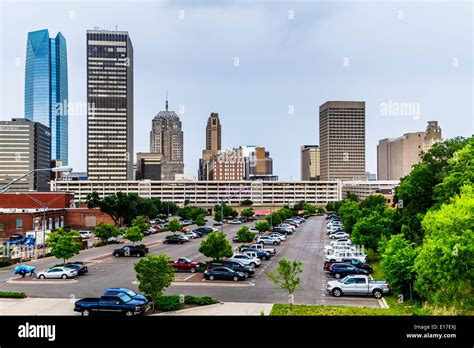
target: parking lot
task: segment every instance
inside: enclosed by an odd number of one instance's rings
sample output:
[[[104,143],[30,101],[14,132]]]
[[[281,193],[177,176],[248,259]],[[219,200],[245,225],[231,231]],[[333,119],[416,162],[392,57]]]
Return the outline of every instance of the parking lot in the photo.
[[[261,266],[257,268],[254,276],[240,282],[224,281],[207,281],[202,279],[202,274],[177,273],[175,281],[166,291],[170,294],[186,294],[200,296],[211,296],[226,302],[284,303],[288,301],[287,295],[266,277],[265,271],[275,271],[279,258],[295,259],[303,262],[303,272],[300,276],[302,288],[295,295],[295,303],[304,304],[317,304],[379,307],[377,300],[369,297],[353,297],[345,296],[336,298],[326,293],[326,283],[333,278],[323,272],[323,250],[329,239],[326,235],[324,217],[313,217],[297,228],[296,232],[280,245],[276,246],[277,254],[268,261],[263,261]],[[84,276],[77,277],[76,283],[63,283],[56,286],[30,283],[26,284],[7,282],[12,277],[11,270],[0,270],[1,287],[6,291],[24,291],[31,297],[69,298],[96,297],[109,287],[123,287],[138,290],[132,264],[138,260],[134,257],[125,257],[115,258],[110,254],[114,246],[109,246],[81,253],[73,259],[85,261],[90,271]],[[171,258],[186,257],[195,261],[203,261],[207,258],[198,251],[201,238],[179,245],[166,245],[161,242],[169,232],[145,237],[144,242],[149,245],[150,254],[167,253]],[[226,225],[224,231],[230,241],[242,225]],[[38,260],[36,267],[40,270],[59,262],[53,259]],[[234,247],[239,245],[233,242]]]

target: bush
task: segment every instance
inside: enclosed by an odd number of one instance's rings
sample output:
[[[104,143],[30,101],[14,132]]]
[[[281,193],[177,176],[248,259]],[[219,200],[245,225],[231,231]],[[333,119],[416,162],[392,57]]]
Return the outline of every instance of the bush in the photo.
[[[0,298],[25,298],[27,297],[25,293],[23,292],[7,292],[9,291],[3,292],[4,291],[0,292]]]
[[[194,304],[199,306],[208,305],[214,304],[219,302],[217,300],[208,296],[201,297],[187,296],[189,295],[185,296],[185,303],[188,304]]]
[[[174,311],[178,310],[182,308],[182,304],[179,301],[179,296],[177,295],[172,295],[170,296],[163,296],[158,298],[155,302],[155,309],[157,310],[166,312],[167,311]]]
[[[199,265],[197,269],[197,272],[204,272],[207,268],[208,263],[206,262],[199,262]]]

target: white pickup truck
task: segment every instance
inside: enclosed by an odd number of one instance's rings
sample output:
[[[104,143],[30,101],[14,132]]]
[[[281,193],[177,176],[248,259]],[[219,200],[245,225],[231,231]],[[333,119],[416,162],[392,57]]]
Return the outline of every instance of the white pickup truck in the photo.
[[[370,280],[368,276],[364,275],[350,275],[338,280],[328,282],[326,289],[328,292],[336,297],[339,297],[343,295],[361,295],[366,296],[371,295],[378,299],[379,299],[385,294],[389,294],[391,291],[390,287],[387,281],[383,280]]]

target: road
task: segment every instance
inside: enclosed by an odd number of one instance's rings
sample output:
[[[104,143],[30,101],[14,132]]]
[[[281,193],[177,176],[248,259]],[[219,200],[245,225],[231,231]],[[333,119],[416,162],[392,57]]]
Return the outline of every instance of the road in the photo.
[[[378,308],[379,304],[376,299],[365,297],[347,297],[336,298],[326,293],[325,287],[328,280],[332,279],[322,271],[322,256],[324,245],[329,242],[325,232],[325,221],[323,217],[314,217],[301,225],[287,240],[277,247],[277,255],[269,261],[263,261],[261,267],[257,268],[255,276],[248,282],[219,282],[175,283],[166,290],[168,294],[186,294],[200,296],[211,296],[226,302],[286,303],[288,299],[284,291],[275,286],[264,273],[268,271],[275,271],[279,258],[295,259],[303,262],[303,272],[301,276],[301,288],[295,295],[295,304],[315,304],[361,306]],[[25,284],[6,282],[12,277],[11,270],[0,270],[0,287],[4,291],[24,291],[31,297],[75,298],[96,297],[109,287],[123,287],[138,290],[132,265],[138,258],[113,258],[110,253],[117,245],[103,247],[84,251],[72,259],[78,261],[87,261],[89,265],[89,273],[84,276],[77,277],[77,282],[66,281],[59,284],[43,283]],[[198,261],[205,261],[205,257],[197,251],[201,238],[182,245],[166,245],[161,242],[169,232],[145,237],[144,241],[149,247],[151,254],[167,253],[171,258],[186,257]],[[31,263],[41,270],[58,263],[56,259],[48,258]],[[225,225],[225,232],[229,240],[234,236],[241,225]]]

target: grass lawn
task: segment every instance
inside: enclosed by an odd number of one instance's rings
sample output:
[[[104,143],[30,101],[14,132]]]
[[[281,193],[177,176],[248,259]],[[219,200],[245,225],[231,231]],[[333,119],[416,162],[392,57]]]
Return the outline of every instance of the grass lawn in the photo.
[[[423,311],[419,308],[415,311],[406,306],[395,306],[388,309],[359,307],[334,306],[316,305],[293,305],[291,312],[288,304],[275,304],[270,314],[272,316],[399,316],[422,315],[429,315],[428,311]]]

